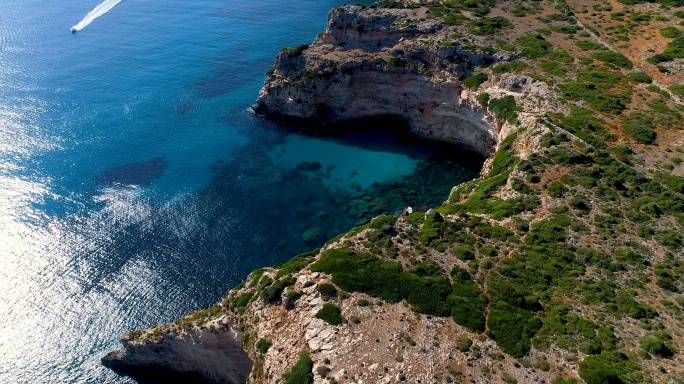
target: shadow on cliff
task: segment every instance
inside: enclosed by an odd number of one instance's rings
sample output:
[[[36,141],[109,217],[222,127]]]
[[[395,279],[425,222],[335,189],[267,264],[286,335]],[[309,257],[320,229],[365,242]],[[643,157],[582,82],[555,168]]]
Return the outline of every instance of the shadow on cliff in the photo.
[[[436,160],[448,160],[457,161],[459,165],[479,173],[485,160],[484,156],[467,148],[451,143],[423,138],[411,132],[409,123],[404,117],[395,115],[382,115],[338,121],[330,119],[306,119],[291,117],[261,115],[259,109],[256,105],[252,107],[259,116],[270,121],[273,129],[283,134],[295,132],[302,135],[313,137],[327,137],[350,146],[373,151],[384,151],[407,155],[411,156],[418,152],[425,154]]]

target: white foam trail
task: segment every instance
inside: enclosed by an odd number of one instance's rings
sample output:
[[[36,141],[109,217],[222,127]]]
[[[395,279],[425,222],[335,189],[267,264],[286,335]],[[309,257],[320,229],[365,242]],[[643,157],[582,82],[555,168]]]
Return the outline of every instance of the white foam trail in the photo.
[[[71,29],[73,31],[79,31],[94,21],[94,20],[110,11],[110,10],[124,0],[105,0],[97,6],[82,19],[78,24],[74,25]]]

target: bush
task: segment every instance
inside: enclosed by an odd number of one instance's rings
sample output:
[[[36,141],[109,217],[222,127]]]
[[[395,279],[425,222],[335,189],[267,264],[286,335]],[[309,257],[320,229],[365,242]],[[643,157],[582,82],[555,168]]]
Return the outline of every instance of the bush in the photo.
[[[676,352],[672,346],[668,345],[664,342],[658,338],[651,336],[645,336],[639,339],[640,347],[650,354],[653,355],[666,358],[672,358]]]
[[[609,51],[598,51],[593,53],[592,57],[598,60],[615,66],[621,68],[626,68],[628,69],[633,67],[633,63],[627,58],[623,55],[617,52]]]
[[[502,63],[492,68],[492,72],[496,74],[500,74],[512,72],[518,72],[528,67],[527,63],[521,62],[508,62],[506,63]]]
[[[646,60],[652,64],[657,64],[663,62],[671,61],[677,58],[684,58],[684,36],[680,36],[669,42],[666,48],[663,53],[657,54]]]
[[[471,247],[457,246],[453,248],[453,255],[460,260],[464,260],[465,261],[470,260],[474,260],[475,258],[475,254]]]
[[[505,18],[500,16],[495,16],[497,17],[489,18],[485,17],[478,20],[474,20],[471,24],[470,32],[476,35],[488,35],[496,33],[500,29],[509,26],[510,22]]]
[[[374,256],[364,253],[359,254],[347,249],[331,249],[322,254],[319,260],[311,266],[311,270],[323,272],[332,275],[334,284],[347,291],[356,291],[368,294],[390,302],[397,302],[404,299],[411,305],[416,312],[444,316],[450,313],[446,300],[451,291],[449,283],[440,267],[438,271],[426,265],[418,265],[411,271],[404,271],[400,263],[391,261],[383,261]],[[426,275],[425,270],[430,270],[432,274]]]
[[[520,53],[521,56],[527,58],[538,58],[546,54],[551,51],[552,45],[547,41],[539,34],[532,34],[520,38],[516,41],[519,45],[523,47]]]
[[[296,291],[292,291],[292,290],[287,293],[285,303],[285,308],[289,310],[294,309],[295,305],[295,302],[302,296],[302,292]]]
[[[325,284],[321,284],[317,287],[317,291],[321,294],[321,296],[324,301],[328,301],[331,297],[337,297],[338,293],[338,292],[334,285],[327,283],[323,283]]]
[[[490,95],[486,92],[483,92],[477,96],[477,100],[482,106],[487,107],[490,99]]]
[[[563,196],[568,190],[563,184],[557,181],[550,182],[547,188],[550,196],[557,198],[559,198]]]
[[[578,31],[582,29],[581,28],[576,26],[558,25],[554,25],[550,27],[550,30],[557,33],[568,34],[574,34]]]
[[[602,46],[600,44],[593,41],[585,40],[580,40],[575,43],[577,47],[585,51],[602,49]]]
[[[296,57],[302,55],[303,52],[309,48],[309,44],[306,44],[295,47],[287,48],[283,48],[280,53],[288,54],[292,57]]]
[[[486,81],[487,81],[488,77],[487,75],[482,73],[477,73],[479,74],[475,74],[468,77],[463,80],[463,84],[467,86],[472,89],[477,89],[480,85]]]
[[[657,136],[656,131],[652,128],[650,119],[646,116],[632,116],[626,121],[622,125],[623,132],[629,137],[642,144],[653,144],[656,140]]]
[[[301,351],[299,359],[289,372],[283,374],[283,379],[285,384],[309,384],[313,382],[313,377],[312,373],[313,363],[307,351]]]
[[[315,317],[325,321],[332,325],[337,325],[342,324],[344,320],[341,314],[341,310],[337,305],[329,303],[325,303],[322,308],[316,313]]]
[[[647,84],[652,82],[652,78],[648,75],[646,73],[642,72],[638,71],[640,72],[632,72],[629,74],[629,78],[633,81],[639,83],[645,83]]]
[[[674,84],[669,87],[669,90],[678,95],[681,97],[684,97],[684,84]]]
[[[674,27],[667,27],[660,30],[660,34],[664,37],[669,38],[674,38],[678,37],[682,35],[682,31]]]
[[[312,262],[315,257],[318,253],[320,249],[316,249],[311,251],[300,254],[296,256],[284,263],[279,265],[277,264],[272,267],[279,269],[278,273],[276,274],[276,278],[279,278],[288,274],[298,272]]]
[[[497,119],[506,121],[513,122],[517,116],[517,112],[522,111],[522,107],[517,106],[515,99],[512,95],[508,95],[498,99],[493,99],[489,101],[488,108],[493,112]]]
[[[514,307],[503,301],[498,301],[490,314],[488,322],[493,338],[502,349],[505,352],[516,358],[524,357],[529,351],[531,347],[531,339],[537,331],[541,328],[542,324],[540,320],[529,310]]]
[[[470,349],[473,344],[472,340],[467,337],[463,337],[457,340],[457,344],[459,351],[464,352],[464,353],[470,350]]]
[[[282,293],[286,287],[294,285],[295,281],[291,275],[289,275],[279,280],[278,280],[266,288],[261,291],[261,297],[266,303],[273,304],[281,301]]]
[[[638,364],[631,361],[624,353],[617,351],[604,352],[597,356],[590,356],[580,363],[579,375],[588,384],[592,384],[637,383],[632,377],[632,373],[640,369]]]
[[[463,269],[455,267],[451,274],[453,278],[452,293],[448,296],[447,300],[451,308],[451,315],[455,322],[465,327],[474,332],[480,332],[484,330],[485,326],[485,319],[484,314],[488,303],[487,299],[477,285],[472,279],[469,273]]]
[[[263,338],[262,338],[258,340],[256,344],[256,351],[262,354],[266,354],[268,350],[271,346],[271,342]]]

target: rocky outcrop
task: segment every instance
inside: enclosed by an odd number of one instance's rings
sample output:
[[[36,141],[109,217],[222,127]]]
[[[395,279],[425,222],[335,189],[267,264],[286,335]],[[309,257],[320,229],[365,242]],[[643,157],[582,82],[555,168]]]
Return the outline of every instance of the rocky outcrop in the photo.
[[[330,13],[328,29],[306,50],[285,50],[278,55],[273,73],[269,74],[266,83],[254,108],[257,113],[271,116],[302,119],[325,123],[380,116],[400,117],[406,121],[411,132],[425,138],[455,143],[488,156],[492,153],[498,140],[497,126],[492,115],[474,100],[463,96],[464,86],[458,78],[468,74],[468,66],[503,59],[491,54],[466,51],[456,46],[439,46],[421,41],[420,36],[439,33],[442,24],[435,21],[416,24],[407,22],[409,12],[419,12],[414,10],[375,10],[349,5],[334,10]]]
[[[129,376],[142,383],[149,382],[158,382],[167,378],[176,382],[199,383],[228,383],[233,384],[244,383],[252,369],[253,363],[240,345],[240,333],[228,326],[225,318],[214,319],[215,324],[223,325],[223,328],[211,327],[192,327],[176,328],[171,324],[165,328],[154,328],[144,331],[133,332],[122,337],[123,348],[108,354],[102,358],[102,364],[120,374]]]

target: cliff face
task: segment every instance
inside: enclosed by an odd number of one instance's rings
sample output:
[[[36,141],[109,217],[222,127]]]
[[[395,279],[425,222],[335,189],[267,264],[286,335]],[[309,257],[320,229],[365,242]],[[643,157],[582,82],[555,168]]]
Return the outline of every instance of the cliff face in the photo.
[[[140,382],[148,382],[152,383],[167,379],[177,382],[210,383],[226,383],[233,384],[244,383],[252,369],[252,362],[240,345],[240,332],[232,328],[225,317],[197,322],[192,317],[186,321],[180,320],[176,323],[144,331],[132,332],[121,338],[123,349],[109,353],[102,360],[102,364],[119,373],[131,376]]]
[[[479,103],[475,96],[459,79],[468,75],[472,67],[510,59],[510,54],[468,51],[457,45],[446,46],[435,43],[441,38],[446,38],[440,20],[429,20],[416,23],[411,20],[425,17],[425,9],[373,9],[360,6],[346,5],[330,12],[328,27],[311,45],[282,51],[276,58],[274,70],[270,72],[254,108],[257,113],[275,117],[296,118],[323,123],[327,123],[378,116],[401,117],[407,122],[412,133],[422,137],[461,145],[487,156],[492,154],[498,143],[503,122]],[[491,83],[494,93],[508,93],[518,96],[529,91],[551,94],[550,89],[534,89],[529,81],[500,79]]]

